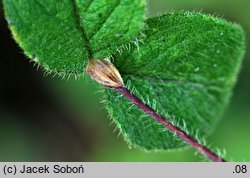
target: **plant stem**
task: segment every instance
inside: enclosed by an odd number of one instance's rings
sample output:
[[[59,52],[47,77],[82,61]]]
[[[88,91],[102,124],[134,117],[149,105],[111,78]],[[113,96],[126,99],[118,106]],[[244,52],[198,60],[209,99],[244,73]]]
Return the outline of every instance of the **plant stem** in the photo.
[[[139,108],[150,116],[154,119],[161,124],[170,131],[175,134],[183,140],[192,146],[199,152],[211,160],[215,162],[225,162],[225,160],[215,153],[205,146],[201,144],[195,139],[193,138],[185,132],[178,127],[174,125],[168,120],[166,118],[159,114],[153,109],[142,101],[136,96],[130,92],[127,88],[122,86],[123,87],[111,88],[114,89],[116,91],[120,93],[125,97]]]
[[[124,84],[120,74],[119,72],[114,65],[110,62],[106,60],[89,59],[89,62],[86,71],[91,77],[94,80],[103,86],[114,90],[120,93],[139,108],[161,124],[170,131],[189,144],[193,146],[196,150],[204,155],[211,160],[217,162],[224,162],[225,160],[215,153],[200,143],[178,127],[174,125],[166,118],[157,113],[156,111],[142,101],[136,96],[128,90]]]

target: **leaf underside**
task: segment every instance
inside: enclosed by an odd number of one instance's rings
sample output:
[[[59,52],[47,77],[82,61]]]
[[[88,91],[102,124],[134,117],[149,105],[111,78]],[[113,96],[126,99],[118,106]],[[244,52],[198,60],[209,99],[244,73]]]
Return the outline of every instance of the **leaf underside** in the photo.
[[[240,66],[244,50],[244,35],[240,26],[229,23],[221,19],[200,14],[186,13],[178,13],[165,15],[147,20],[146,23],[148,27],[144,32],[146,37],[142,37],[143,43],[138,47],[114,56],[114,63],[120,72],[127,86],[140,98],[155,109],[161,114],[195,137],[198,131],[200,137],[208,136],[215,127],[225,107],[229,100]],[[163,150],[183,147],[185,144],[166,129],[118,94],[110,90],[106,90],[107,96],[107,107],[110,114],[127,141],[131,144],[147,150]]]
[[[116,51],[121,46],[135,39],[142,27],[144,19],[145,4],[144,0],[62,0],[58,1],[48,0],[3,0],[6,17],[13,35],[15,39],[28,57],[32,58],[36,62],[41,65],[46,69],[58,73],[74,74],[78,75],[82,74],[89,58],[104,59]]]

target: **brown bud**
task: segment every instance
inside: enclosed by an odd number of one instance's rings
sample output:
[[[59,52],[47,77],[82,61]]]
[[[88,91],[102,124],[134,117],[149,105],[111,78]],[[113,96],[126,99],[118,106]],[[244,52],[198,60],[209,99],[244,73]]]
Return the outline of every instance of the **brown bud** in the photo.
[[[118,70],[116,68],[112,63],[106,60],[89,59],[89,61],[86,71],[91,77],[94,80],[100,84],[106,87],[113,88],[123,87],[124,86],[123,81]]]

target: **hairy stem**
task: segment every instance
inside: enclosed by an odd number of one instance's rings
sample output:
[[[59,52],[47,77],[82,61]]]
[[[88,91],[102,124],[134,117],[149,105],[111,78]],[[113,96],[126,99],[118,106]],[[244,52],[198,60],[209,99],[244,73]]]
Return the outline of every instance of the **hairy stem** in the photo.
[[[106,60],[89,59],[89,62],[86,71],[91,77],[94,80],[103,86],[114,90],[120,93],[139,108],[165,127],[166,128],[174,134],[175,134],[184,141],[191,145],[199,152],[204,155],[208,158],[213,161],[220,162],[224,162],[225,160],[215,153],[200,143],[185,132],[178,127],[174,125],[166,118],[159,114],[152,108],[141,100],[127,89],[124,84],[120,74],[119,72],[114,65],[110,62]]]
[[[144,112],[146,113],[154,119],[161,124],[170,131],[175,134],[183,140],[194,147],[197,151],[204,155],[211,160],[217,162],[225,162],[225,160],[215,153],[200,143],[178,127],[174,125],[164,117],[159,114],[153,109],[148,105],[141,101],[138,97],[133,94],[125,87],[120,87],[116,88],[112,88],[116,91],[120,93]]]

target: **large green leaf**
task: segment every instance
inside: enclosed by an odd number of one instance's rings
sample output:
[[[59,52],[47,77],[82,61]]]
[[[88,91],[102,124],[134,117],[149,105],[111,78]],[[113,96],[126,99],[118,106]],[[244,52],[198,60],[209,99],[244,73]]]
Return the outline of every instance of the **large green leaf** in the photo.
[[[148,27],[144,32],[146,37],[142,37],[143,43],[133,49],[114,56],[114,63],[120,72],[125,82],[131,89],[134,93],[164,116],[181,127],[195,137],[198,130],[200,135],[206,136],[211,133],[229,100],[240,66],[244,50],[244,37],[243,32],[240,26],[229,23],[224,20],[200,14],[187,13],[183,14],[178,14],[170,14],[154,18],[147,20]],[[155,121],[118,94],[107,89],[107,107],[111,116],[128,142],[138,146],[149,150],[178,148],[184,146],[183,142],[179,140],[172,134]]]
[[[104,59],[113,53],[123,45],[135,39],[142,27],[144,19],[144,13],[145,5],[144,0],[62,0],[58,1],[50,0],[3,0],[6,16],[15,39],[23,49],[25,53],[28,57],[32,58],[48,70],[56,72],[76,74],[81,74],[85,68],[88,58],[93,58]]]
[[[201,14],[185,13],[170,14],[147,20],[147,27],[141,32],[145,34],[138,37],[143,24],[145,2],[141,0],[68,0],[56,1],[48,0],[3,0],[6,16],[15,39],[24,50],[25,54],[50,71],[58,73],[81,74],[86,65],[87,59],[92,58],[103,59],[113,54],[115,66],[119,69],[126,84],[139,97],[173,122],[194,136],[199,131],[200,135],[206,136],[211,133],[229,100],[231,92],[236,80],[244,50],[244,35],[240,26],[229,23],[224,20]],[[148,150],[178,148],[185,144],[156,122],[115,92],[107,90],[107,107],[111,115],[128,142]],[[130,42],[136,39],[135,43]],[[121,54],[116,54],[117,50]]]

